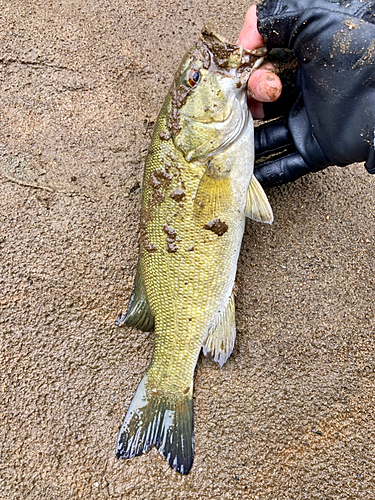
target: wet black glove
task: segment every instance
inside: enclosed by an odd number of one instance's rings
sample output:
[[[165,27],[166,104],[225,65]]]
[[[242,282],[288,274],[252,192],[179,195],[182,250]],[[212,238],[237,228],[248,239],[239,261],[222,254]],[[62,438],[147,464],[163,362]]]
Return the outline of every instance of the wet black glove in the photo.
[[[292,181],[310,172],[321,170],[331,165],[345,166],[355,162],[365,161],[367,170],[375,174],[374,144],[375,102],[375,1],[285,0],[265,0],[257,6],[258,28],[269,49],[281,47],[290,49],[300,62],[294,91],[273,104],[264,104],[266,118],[272,116],[276,103],[278,116],[286,110],[285,117],[256,129],[255,136],[256,166],[255,175],[265,187]]]

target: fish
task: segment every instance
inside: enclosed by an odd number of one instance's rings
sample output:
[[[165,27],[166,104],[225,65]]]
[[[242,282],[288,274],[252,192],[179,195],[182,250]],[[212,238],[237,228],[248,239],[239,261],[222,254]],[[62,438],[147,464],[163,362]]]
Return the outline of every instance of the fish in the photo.
[[[265,49],[249,51],[238,45],[230,43],[207,27],[197,42],[187,53],[181,63],[157,120],[145,166],[142,193],[139,260],[133,288],[126,313],[119,315],[115,324],[131,326],[143,331],[155,330],[155,343],[152,359],[130,404],[117,439],[116,457],[128,459],[149,452],[154,445],[174,470],[185,475],[192,469],[194,451],[193,412],[193,375],[201,351],[223,366],[233,350],[236,335],[234,295],[233,290],[239,254],[247,217],[272,224],[273,213],[265,193],[253,173],[254,159],[254,140],[253,119],[248,108],[246,87],[249,76],[264,61]]]

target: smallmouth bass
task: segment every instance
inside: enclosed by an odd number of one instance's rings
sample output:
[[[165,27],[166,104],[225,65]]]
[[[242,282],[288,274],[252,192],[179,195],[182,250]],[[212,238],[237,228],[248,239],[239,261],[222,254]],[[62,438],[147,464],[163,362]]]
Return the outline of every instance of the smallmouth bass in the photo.
[[[116,455],[120,458],[130,458],[148,452],[154,444],[173,469],[183,474],[189,474],[193,461],[193,374],[201,350],[223,366],[233,350],[236,332],[233,290],[239,253],[247,216],[259,221],[271,223],[273,219],[272,211],[265,194],[253,174],[254,152],[253,121],[247,105],[246,83],[250,75],[263,61],[264,50],[246,51],[240,46],[231,44],[209,30],[205,30],[200,40],[184,57],[158,118],[145,166],[141,212],[139,264],[132,293],[126,314],[120,316],[116,322],[147,331],[155,327],[155,346],[152,360],[133,398],[118,436]]]

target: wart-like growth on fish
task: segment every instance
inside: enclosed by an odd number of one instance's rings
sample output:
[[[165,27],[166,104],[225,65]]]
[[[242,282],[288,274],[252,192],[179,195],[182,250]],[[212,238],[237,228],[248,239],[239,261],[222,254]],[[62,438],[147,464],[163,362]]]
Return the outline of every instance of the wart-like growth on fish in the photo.
[[[177,202],[178,202],[182,201],[185,196],[185,192],[184,190],[179,188],[176,188],[171,192],[170,197]]]
[[[163,229],[167,236],[166,239],[167,246],[167,250],[169,253],[173,253],[178,251],[178,248],[176,244],[177,236],[175,229],[170,226],[164,224]]]
[[[184,57],[158,118],[144,172],[140,229],[140,250],[137,274],[127,311],[116,322],[147,331],[155,327],[155,345],[152,360],[133,398],[118,436],[116,455],[120,458],[131,458],[147,452],[155,445],[174,470],[186,475],[192,467],[194,451],[193,412],[193,380],[194,370],[201,350],[222,366],[232,352],[236,336],[233,288],[246,216],[265,222],[272,222],[272,210],[261,187],[253,175],[254,148],[253,143],[253,121],[247,105],[246,85],[250,74],[263,60],[264,50],[249,52],[206,29],[197,43]]]
[[[213,232],[219,236],[221,236],[226,233],[228,229],[228,225],[223,221],[217,218],[210,221],[206,224],[204,225],[204,229],[209,230]]]

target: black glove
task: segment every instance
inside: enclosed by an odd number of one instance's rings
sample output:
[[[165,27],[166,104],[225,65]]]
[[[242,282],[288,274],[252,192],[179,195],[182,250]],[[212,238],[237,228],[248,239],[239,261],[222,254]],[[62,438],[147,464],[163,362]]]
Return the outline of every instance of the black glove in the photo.
[[[375,2],[355,0],[350,1],[308,0],[265,0],[257,6],[258,28],[269,49],[280,47],[290,49],[300,62],[293,92],[287,87],[287,96],[280,96],[280,102],[264,104],[266,119],[276,114],[286,111],[287,115],[283,118],[257,128],[255,132],[256,176],[265,187],[292,181],[310,172],[321,170],[331,165],[345,166],[355,162],[365,161],[367,170],[375,174],[374,141],[375,106]]]

